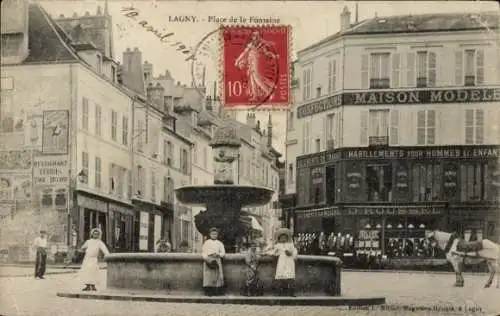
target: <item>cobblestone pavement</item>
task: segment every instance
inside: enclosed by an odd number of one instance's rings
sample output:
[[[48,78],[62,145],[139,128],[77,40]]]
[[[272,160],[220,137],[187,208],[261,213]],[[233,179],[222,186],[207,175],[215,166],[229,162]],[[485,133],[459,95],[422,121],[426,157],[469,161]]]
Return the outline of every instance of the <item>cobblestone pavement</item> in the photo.
[[[448,274],[393,272],[389,273],[371,272],[343,272],[343,296],[386,296],[388,305],[384,309],[377,307],[373,310],[367,310],[330,307],[293,307],[234,305],[162,303],[91,300],[61,298],[56,296],[56,292],[73,291],[81,288],[77,274],[48,275],[45,280],[36,280],[30,277],[10,277],[0,278],[0,315],[31,315],[35,316],[72,315],[90,315],[94,316],[133,315],[212,316],[235,315],[271,315],[275,316],[288,315],[409,315],[492,315],[496,312],[500,312],[500,289],[492,288],[487,290],[482,287],[488,276],[465,274],[466,283],[464,288],[453,288],[454,275]],[[101,271],[103,284],[98,285],[98,289],[104,289],[106,271]],[[410,312],[409,307],[417,309]]]

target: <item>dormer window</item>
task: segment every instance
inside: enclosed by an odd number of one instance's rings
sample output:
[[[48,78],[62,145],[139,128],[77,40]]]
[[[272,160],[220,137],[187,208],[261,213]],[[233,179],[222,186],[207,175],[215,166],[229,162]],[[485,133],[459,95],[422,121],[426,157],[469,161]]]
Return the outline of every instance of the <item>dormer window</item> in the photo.
[[[193,111],[192,114],[192,124],[194,127],[197,126],[198,122],[198,113],[195,111]]]
[[[97,54],[97,63],[96,68],[98,73],[101,73],[102,71],[102,56],[99,54]]]

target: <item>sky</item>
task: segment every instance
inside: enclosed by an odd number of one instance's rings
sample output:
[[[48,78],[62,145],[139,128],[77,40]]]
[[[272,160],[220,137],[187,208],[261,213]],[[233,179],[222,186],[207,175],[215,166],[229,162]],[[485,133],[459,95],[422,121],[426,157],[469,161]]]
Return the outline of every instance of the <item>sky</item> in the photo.
[[[173,0],[157,1],[150,0],[132,1],[109,0],[108,4],[113,23],[115,60],[120,61],[126,48],[140,48],[143,60],[152,63],[155,76],[168,70],[176,80],[188,85],[192,84],[191,63],[185,60],[186,56],[171,45],[178,42],[188,48],[194,48],[204,36],[218,27],[218,21],[209,21],[217,18],[244,17],[248,19],[252,17],[279,19],[280,23],[292,26],[292,54],[340,30],[340,14],[346,5],[351,12],[352,21],[355,17],[355,2],[349,1],[180,1]],[[358,1],[358,16],[360,20],[393,15],[455,12],[469,13],[498,10],[498,5],[494,1]],[[75,13],[80,17],[87,11],[94,16],[98,6],[104,7],[104,0],[98,1],[71,0],[61,1],[47,0],[49,1],[38,1],[54,19],[63,13],[67,18]],[[273,111],[272,116],[276,149],[284,153],[286,114],[282,111]],[[122,12],[123,7],[133,7],[138,10],[140,20],[145,20],[162,34],[172,33],[169,43],[164,43],[157,37]],[[214,82],[218,77],[217,69],[218,61],[217,55],[219,48],[214,40],[210,46],[211,55],[206,58],[207,67],[206,76],[207,82]],[[269,112],[257,112],[257,119],[267,124]],[[172,20],[180,16],[193,16],[196,21],[178,22]],[[238,120],[244,120],[246,113],[242,112],[238,114]]]

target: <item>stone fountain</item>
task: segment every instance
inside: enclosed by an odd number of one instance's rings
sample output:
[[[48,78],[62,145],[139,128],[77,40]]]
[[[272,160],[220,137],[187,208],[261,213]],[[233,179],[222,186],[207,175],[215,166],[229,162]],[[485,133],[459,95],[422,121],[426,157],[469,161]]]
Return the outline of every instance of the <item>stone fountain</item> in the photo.
[[[190,253],[117,253],[106,256],[107,268],[107,294],[79,293],[59,293],[58,296],[113,299],[124,299],[171,302],[198,302],[244,304],[338,305],[368,305],[383,304],[386,299],[381,297],[361,298],[341,297],[341,261],[337,258],[329,256],[315,256],[299,255],[296,261],[296,297],[274,297],[274,273],[276,265],[276,257],[263,257],[260,262],[259,273],[264,289],[264,296],[256,298],[242,296],[246,275],[246,266],[243,254],[234,253],[236,239],[246,234],[249,227],[245,223],[242,208],[268,204],[274,191],[269,188],[234,184],[235,162],[239,155],[240,140],[235,129],[228,124],[216,129],[212,144],[215,167],[214,185],[205,186],[186,186],[175,189],[178,201],[184,204],[202,206],[207,208],[195,217],[195,223],[198,230],[205,235],[211,227],[219,227],[221,238],[228,252],[223,261],[226,295],[222,297],[204,297],[202,287],[202,254]]]

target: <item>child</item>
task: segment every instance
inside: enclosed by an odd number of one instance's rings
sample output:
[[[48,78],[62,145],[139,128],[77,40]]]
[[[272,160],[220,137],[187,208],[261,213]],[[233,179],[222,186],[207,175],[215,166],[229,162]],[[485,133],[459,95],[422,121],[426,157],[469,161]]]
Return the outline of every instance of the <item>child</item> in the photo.
[[[260,280],[258,274],[258,269],[259,261],[261,256],[260,253],[260,249],[256,242],[252,242],[249,247],[245,253],[245,262],[247,266],[247,272],[246,274],[247,278],[245,284],[245,296],[255,296],[262,295],[261,291],[261,287]]]
[[[218,228],[211,228],[209,231],[209,235],[210,239],[207,239],[203,245],[202,256],[204,260],[203,265],[203,285],[206,295],[210,296],[215,295],[220,295],[222,287],[224,286],[224,279],[221,260],[225,255],[225,249],[223,243],[217,239],[218,237]]]
[[[103,251],[104,255],[109,255],[109,252],[105,244],[101,241],[102,231],[98,228],[92,229],[90,234],[91,238],[84,243],[80,250],[81,251],[85,251],[85,255],[81,266],[79,274],[85,285],[84,291],[97,291],[95,285],[98,281],[99,275],[99,270],[98,259],[99,251]]]
[[[272,249],[270,254],[278,256],[278,260],[276,269],[275,280],[277,281],[278,293],[279,296],[295,296],[295,261],[297,257],[297,250],[292,241],[292,234],[290,230],[286,228],[281,228],[276,235],[277,242]]]

